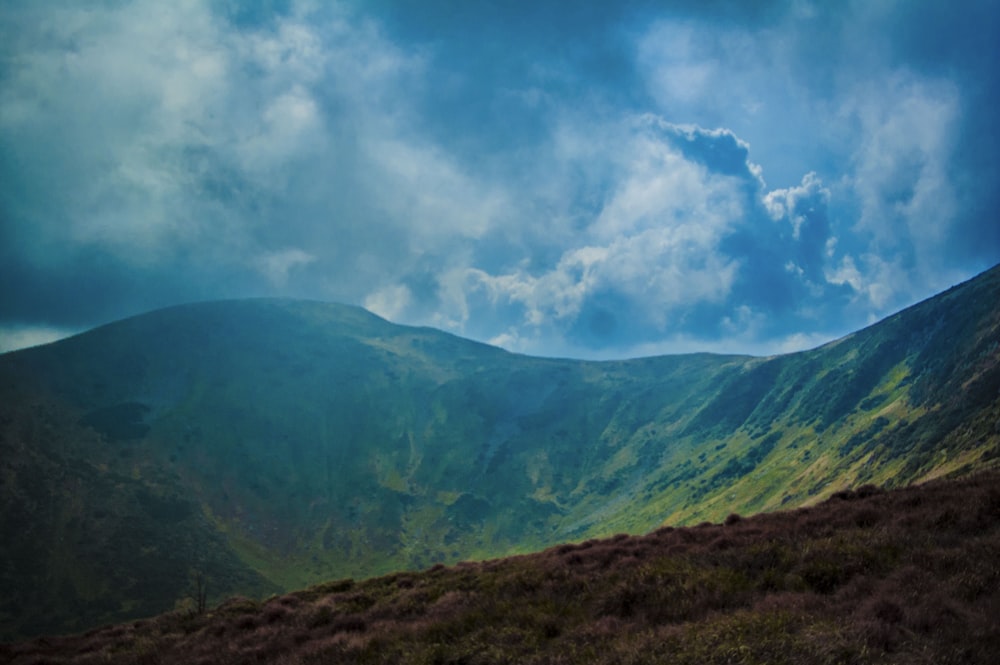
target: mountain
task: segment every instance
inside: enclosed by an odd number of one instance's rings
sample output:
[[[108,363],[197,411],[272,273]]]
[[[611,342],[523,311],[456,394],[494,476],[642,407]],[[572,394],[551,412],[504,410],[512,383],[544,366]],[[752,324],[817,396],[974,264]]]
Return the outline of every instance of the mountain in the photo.
[[[619,535],[505,559],[433,567],[420,573],[398,573],[361,581],[342,579],[261,601],[240,597],[202,611],[192,608],[68,637],[48,637],[0,647],[0,660],[15,665],[41,663],[134,665],[280,663],[288,665],[331,663],[478,663],[558,663],[700,665],[755,663],[808,665],[945,663],[992,664],[1000,648],[1000,573],[995,562],[1000,543],[1000,474],[993,472],[883,492],[872,486],[838,493],[817,506],[685,528],[665,527],[644,536]]]
[[[79,630],[102,623],[158,613],[196,594],[199,579],[213,602],[236,593],[256,597],[334,578],[359,578],[462,560],[491,558],[619,532],[644,533],[665,523],[677,525],[816,503],[837,491],[867,483],[895,486],[997,465],[1000,444],[1000,266],[864,330],[812,351],[767,358],[698,354],[606,362],[523,357],[427,328],[398,327],[358,308],[298,300],[244,300],[183,305],[120,321],[51,345],[0,355],[0,638]]]

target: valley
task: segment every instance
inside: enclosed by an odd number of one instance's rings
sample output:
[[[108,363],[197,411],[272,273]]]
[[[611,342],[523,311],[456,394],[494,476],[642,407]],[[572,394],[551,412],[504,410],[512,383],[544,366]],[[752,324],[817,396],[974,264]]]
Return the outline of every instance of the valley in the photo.
[[[810,351],[766,358],[701,354],[596,362],[521,356],[434,330],[394,325],[359,308],[317,302],[261,299],[188,304],[120,321],[60,342],[0,356],[0,640],[72,632],[167,611],[190,598],[195,579],[204,579],[212,603],[237,595],[259,598],[341,578],[361,579],[471,560],[488,560],[621,533],[644,534],[659,528],[819,504],[837,492],[869,484],[892,487],[995,468],[1000,451],[1000,269],[996,268],[857,333]]]

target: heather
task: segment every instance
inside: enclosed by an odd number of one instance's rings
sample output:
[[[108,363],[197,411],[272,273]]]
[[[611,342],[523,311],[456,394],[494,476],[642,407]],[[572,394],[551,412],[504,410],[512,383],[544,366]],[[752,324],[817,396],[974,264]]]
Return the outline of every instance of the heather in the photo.
[[[888,491],[869,486],[839,492],[818,505],[793,511],[747,516],[731,515],[722,523],[683,528],[664,527],[644,536],[623,535],[559,546],[534,554],[389,575],[365,580],[338,580],[262,601],[235,597],[201,613],[193,604],[168,614],[66,637],[50,637],[0,647],[0,659],[13,663],[283,663],[288,665],[330,663],[826,663],[994,663],[1000,644],[1000,472],[985,473]]]

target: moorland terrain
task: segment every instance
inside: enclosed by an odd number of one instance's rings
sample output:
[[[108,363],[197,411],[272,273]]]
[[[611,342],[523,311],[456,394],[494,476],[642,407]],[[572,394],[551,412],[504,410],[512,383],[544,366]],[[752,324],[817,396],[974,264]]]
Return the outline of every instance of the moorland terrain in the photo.
[[[682,528],[664,527],[644,536],[625,535],[558,546],[536,554],[393,574],[360,581],[341,579],[261,601],[238,597],[202,612],[187,607],[155,618],[96,629],[80,635],[0,645],[0,661],[12,663],[133,664],[356,663],[360,664],[503,663],[548,664],[560,663],[708,665],[767,663],[773,665],[959,663],[994,663],[1000,645],[1000,477],[996,472],[883,492],[872,485],[838,493],[814,507],[747,517],[731,515],[721,523]]]
[[[837,493],[869,484],[889,488],[996,468],[1000,452],[1000,268],[996,268],[863,330],[811,351],[771,357],[697,354],[602,362],[525,357],[434,330],[394,325],[356,307],[288,300],[241,300],[184,305],[134,317],[55,343],[0,357],[0,640],[74,632],[187,607],[201,595],[209,607],[236,595],[256,600],[337,579],[357,580],[533,552],[627,532],[630,544],[637,533],[818,504]],[[825,593],[806,582],[787,582],[804,556],[785,552],[777,591]],[[627,617],[581,609],[580,623],[610,615],[609,626]],[[738,595],[765,582],[743,572]],[[835,549],[851,532],[818,540]],[[754,606],[723,601],[718,611]],[[539,557],[540,575],[555,554]]]

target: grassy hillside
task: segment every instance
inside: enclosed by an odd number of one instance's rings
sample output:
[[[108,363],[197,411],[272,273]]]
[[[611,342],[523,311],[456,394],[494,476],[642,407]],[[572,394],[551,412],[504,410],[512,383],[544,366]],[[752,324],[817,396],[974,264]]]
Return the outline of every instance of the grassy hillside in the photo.
[[[720,524],[675,529],[668,526],[642,537],[623,535],[556,547],[537,554],[390,575],[364,581],[339,580],[259,602],[237,597],[199,614],[192,606],[153,619],[97,629],[81,635],[0,646],[0,659],[12,663],[279,663],[301,665],[336,662],[365,663],[610,663],[733,664],[993,663],[1000,648],[1000,575],[995,556],[1000,549],[1000,476],[994,473],[887,492],[869,486],[837,494],[812,508],[742,518],[733,514]]]
[[[429,329],[398,327],[357,308],[311,302],[259,300],[206,303],[168,309],[120,322],[48,346],[0,356],[0,583],[0,637],[59,632],[167,610],[189,593],[194,577],[207,578],[210,599],[291,589],[338,577],[360,578],[470,559],[487,559],[620,532],[642,533],[665,523],[677,525],[815,503],[844,488],[870,483],[894,485],[995,465],[1000,444],[1000,311],[1000,270],[995,270],[856,334],[813,351],[771,358],[698,354],[598,363],[519,356]]]

